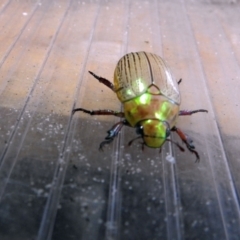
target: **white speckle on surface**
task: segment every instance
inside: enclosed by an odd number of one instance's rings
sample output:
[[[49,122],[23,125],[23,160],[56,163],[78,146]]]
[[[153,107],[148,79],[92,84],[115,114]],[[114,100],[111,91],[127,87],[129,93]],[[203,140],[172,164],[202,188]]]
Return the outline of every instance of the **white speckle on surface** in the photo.
[[[44,190],[42,189],[33,189],[34,191],[37,195],[37,196],[41,196],[43,194]]]
[[[136,171],[138,173],[142,172],[143,171],[139,168],[137,168]]]
[[[207,201],[206,204],[206,205],[210,205],[211,203],[211,201]]]
[[[103,223],[103,220],[102,219],[98,219],[98,223],[101,224]]]
[[[22,14],[23,16],[27,16],[29,14],[27,12],[23,12]]]
[[[191,226],[194,227],[196,226],[197,222],[197,220],[196,220],[192,222]]]
[[[205,232],[208,232],[209,230],[208,226],[207,228],[206,226],[204,229]]]
[[[46,190],[47,189],[50,189],[52,186],[51,182],[50,184],[45,185]]]
[[[168,154],[167,153],[166,160],[171,163],[175,163],[176,162],[174,157],[172,155]]]

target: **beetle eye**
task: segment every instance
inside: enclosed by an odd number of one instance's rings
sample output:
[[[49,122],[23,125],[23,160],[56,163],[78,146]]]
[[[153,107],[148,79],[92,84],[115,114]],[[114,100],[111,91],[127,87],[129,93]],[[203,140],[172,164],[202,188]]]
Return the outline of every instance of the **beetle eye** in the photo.
[[[166,126],[166,138],[170,136],[170,134],[171,130],[168,122],[166,121],[164,121],[164,123]]]
[[[169,127],[168,129],[167,127],[166,132],[166,138],[170,136],[170,132],[171,132]]]
[[[143,126],[139,125],[136,129],[136,133],[139,135],[143,135]]]

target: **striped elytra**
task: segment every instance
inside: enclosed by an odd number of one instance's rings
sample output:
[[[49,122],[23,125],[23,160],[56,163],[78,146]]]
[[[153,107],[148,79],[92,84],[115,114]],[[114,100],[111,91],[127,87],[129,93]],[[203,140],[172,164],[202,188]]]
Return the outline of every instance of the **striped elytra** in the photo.
[[[157,55],[151,53],[141,52],[137,52],[135,53],[130,53],[125,55],[119,60],[114,73],[114,84],[117,96],[121,102],[124,102],[134,98],[146,92],[150,86],[152,93],[163,95],[171,101],[178,105],[180,104],[180,95],[177,82],[171,73],[165,62],[162,58]]]

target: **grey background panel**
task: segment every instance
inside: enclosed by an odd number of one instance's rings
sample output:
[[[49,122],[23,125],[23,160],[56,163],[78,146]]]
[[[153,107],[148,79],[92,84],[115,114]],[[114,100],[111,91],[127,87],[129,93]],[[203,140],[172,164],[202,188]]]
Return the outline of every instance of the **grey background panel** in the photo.
[[[2,0],[0,6],[0,209],[0,239],[7,240],[35,239],[39,240],[54,239],[130,239],[240,239],[240,216],[239,201],[240,181],[239,124],[240,28],[240,1],[192,1],[184,0],[162,1],[101,0],[83,1],[72,0],[52,1],[25,1]],[[121,110],[121,104],[114,93],[91,76],[89,70],[112,81],[115,67],[118,61],[124,54],[135,51],[145,51],[157,54],[165,59],[176,79],[183,79],[180,88],[182,101],[181,108],[191,110],[203,108],[210,112],[180,117],[177,126],[192,138],[201,159],[200,163],[195,163],[195,156],[186,149],[183,153],[174,145],[166,142],[159,154],[159,149],[141,149],[141,141],[137,141],[128,147],[128,142],[136,136],[135,130],[125,126],[118,137],[102,152],[98,152],[99,145],[113,124],[121,120],[111,116],[90,116],[79,112],[72,116],[71,112],[73,108]],[[173,132],[172,139],[182,144],[178,136]],[[173,156],[175,163],[167,161],[169,156]]]

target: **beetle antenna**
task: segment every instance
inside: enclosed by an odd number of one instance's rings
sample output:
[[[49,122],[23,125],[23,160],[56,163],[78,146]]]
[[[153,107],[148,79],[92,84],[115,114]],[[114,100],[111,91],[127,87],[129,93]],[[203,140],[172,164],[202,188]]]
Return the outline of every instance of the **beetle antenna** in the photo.
[[[178,144],[178,143],[171,140],[171,139],[167,139],[165,140],[174,144],[183,152],[186,150]]]

